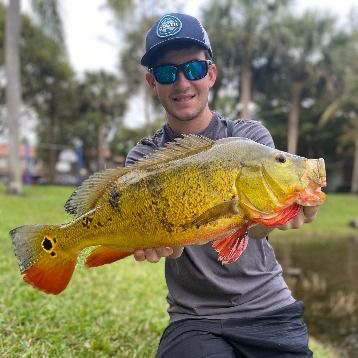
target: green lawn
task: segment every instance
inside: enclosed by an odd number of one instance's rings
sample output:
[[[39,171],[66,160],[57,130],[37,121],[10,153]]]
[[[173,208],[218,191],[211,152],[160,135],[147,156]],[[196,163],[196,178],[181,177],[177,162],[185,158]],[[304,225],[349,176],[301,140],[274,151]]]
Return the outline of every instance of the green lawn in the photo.
[[[162,331],[167,321],[165,295],[166,291],[163,275],[163,264],[136,263],[133,259],[128,258],[116,263],[90,270],[80,267],[76,269],[74,276],[66,290],[58,296],[47,295],[36,290],[22,281],[12,249],[8,231],[16,226],[33,223],[59,223],[70,220],[62,208],[73,188],[50,186],[25,188],[25,196],[17,197],[6,195],[4,186],[0,187],[0,357],[132,357],[153,357]],[[346,226],[347,220],[357,213],[357,198],[346,195],[332,195],[321,211],[319,220],[311,226],[313,230],[323,236],[324,232],[354,232]],[[317,358],[333,357],[315,342],[311,342]]]

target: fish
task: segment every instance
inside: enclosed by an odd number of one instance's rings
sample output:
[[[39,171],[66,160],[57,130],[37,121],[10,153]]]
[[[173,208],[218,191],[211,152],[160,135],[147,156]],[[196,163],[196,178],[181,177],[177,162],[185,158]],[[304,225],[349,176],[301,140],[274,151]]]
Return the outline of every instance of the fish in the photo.
[[[66,288],[73,274],[79,256],[83,249],[91,250],[84,264],[89,268],[108,264],[132,255],[135,250],[156,247],[199,245],[210,242],[218,254],[218,261],[224,264],[234,263],[244,253],[249,240],[247,233],[251,226],[260,224],[272,227],[283,224],[297,215],[301,207],[319,205],[324,202],[326,195],[321,189],[327,184],[324,159],[308,159],[266,146],[246,138],[234,137],[215,140],[196,135],[184,135],[127,167],[111,168],[92,175],[75,190],[65,204],[66,211],[75,216],[69,222],[57,225],[41,224],[20,226],[10,231],[15,255],[24,281],[36,288],[49,294],[58,294]]]

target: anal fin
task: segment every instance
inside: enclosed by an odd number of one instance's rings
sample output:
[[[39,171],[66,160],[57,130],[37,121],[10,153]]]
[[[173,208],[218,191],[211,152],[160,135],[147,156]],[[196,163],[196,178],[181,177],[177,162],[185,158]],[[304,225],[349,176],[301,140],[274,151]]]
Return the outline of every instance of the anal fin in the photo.
[[[99,246],[91,252],[91,253],[87,258],[85,264],[88,268],[96,267],[101,266],[105,264],[109,264],[121,259],[131,255],[133,253],[129,252],[126,252],[113,247],[105,246]]]
[[[242,254],[246,248],[248,244],[247,229],[247,225],[236,229],[229,235],[222,239],[214,241],[212,245],[214,249],[218,252],[219,256],[218,258],[223,264],[227,264],[235,262]]]

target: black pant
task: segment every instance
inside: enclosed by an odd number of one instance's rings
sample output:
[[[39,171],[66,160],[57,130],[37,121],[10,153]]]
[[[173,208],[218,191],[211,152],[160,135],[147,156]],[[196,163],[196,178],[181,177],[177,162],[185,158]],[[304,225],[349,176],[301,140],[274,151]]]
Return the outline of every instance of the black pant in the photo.
[[[204,357],[223,358],[246,357],[250,358],[301,357],[312,357],[312,353],[308,347],[308,337],[307,328],[302,319],[303,304],[300,300],[283,308],[258,317],[243,319],[212,320],[206,319],[187,319],[171,323],[164,332],[160,342],[156,358],[200,358]]]

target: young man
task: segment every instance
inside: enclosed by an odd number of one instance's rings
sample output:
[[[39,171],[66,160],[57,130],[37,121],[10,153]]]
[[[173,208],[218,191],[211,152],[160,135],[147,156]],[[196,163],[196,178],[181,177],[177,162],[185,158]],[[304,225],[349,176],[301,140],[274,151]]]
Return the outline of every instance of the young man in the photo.
[[[282,276],[282,270],[266,237],[272,229],[261,226],[255,226],[249,230],[249,244],[244,254],[234,264],[222,265],[217,259],[217,255],[210,243],[201,246],[156,248],[136,251],[134,256],[137,261],[157,262],[162,257],[166,257],[165,272],[167,285],[170,322],[161,339],[157,356],[170,358],[181,357],[311,357],[311,352],[308,348],[308,336],[306,326],[302,320],[303,304],[293,298]],[[147,66],[146,80],[151,89],[158,97],[165,111],[167,123],[151,137],[143,139],[129,152],[126,163],[130,164],[164,145],[182,134],[199,134],[215,140],[229,136],[246,137],[268,146],[274,147],[272,138],[267,129],[258,122],[250,120],[229,121],[209,109],[208,98],[210,88],[214,85],[217,74],[217,67],[212,61],[212,51],[207,33],[197,19],[188,15],[175,13],[163,16],[149,31],[146,38],[146,52],[141,61],[142,65]],[[315,218],[317,208],[303,208],[296,217],[279,229],[297,228]]]

